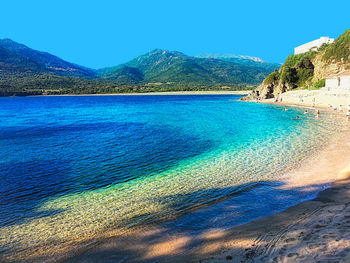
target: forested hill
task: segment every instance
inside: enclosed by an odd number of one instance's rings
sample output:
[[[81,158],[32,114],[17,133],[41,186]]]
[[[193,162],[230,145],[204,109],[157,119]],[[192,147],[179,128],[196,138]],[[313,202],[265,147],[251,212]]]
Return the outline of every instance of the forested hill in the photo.
[[[0,70],[6,69],[13,68],[13,73],[17,71],[30,73],[30,72],[34,73],[43,72],[56,74],[65,76],[88,77],[96,77],[96,70],[91,69],[68,62],[57,57],[49,53],[45,52],[38,51],[30,48],[24,45],[11,40],[12,39],[0,39],[0,49],[4,52],[0,54]]]
[[[260,82],[270,73],[275,69],[268,69],[254,65],[244,65],[240,63],[211,58],[201,58],[189,56],[177,51],[172,51],[156,49],[136,58],[125,64],[114,67],[106,68],[99,70],[101,78],[115,80],[122,79],[128,81],[161,82],[190,83],[209,84],[211,85],[220,83],[229,85],[232,84],[256,84]]]
[[[273,69],[264,67],[214,58],[201,58],[189,56],[177,51],[172,51],[156,49],[132,60],[124,64],[99,70],[91,69],[63,60],[49,53],[35,50],[9,39],[0,39],[0,96],[50,94],[83,94],[131,92],[169,91],[192,90],[229,90],[252,89],[270,73]]]

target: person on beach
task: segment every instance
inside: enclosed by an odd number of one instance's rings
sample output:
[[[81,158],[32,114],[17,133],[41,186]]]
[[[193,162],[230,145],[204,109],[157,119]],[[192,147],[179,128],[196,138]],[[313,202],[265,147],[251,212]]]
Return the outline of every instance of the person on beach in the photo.
[[[314,108],[315,106],[315,98],[314,96],[312,100],[313,106]]]
[[[342,105],[339,105],[339,111],[342,111]]]

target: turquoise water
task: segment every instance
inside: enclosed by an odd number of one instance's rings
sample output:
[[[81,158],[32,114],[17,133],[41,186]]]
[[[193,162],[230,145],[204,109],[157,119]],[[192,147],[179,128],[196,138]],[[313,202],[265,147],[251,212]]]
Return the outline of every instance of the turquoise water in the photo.
[[[282,175],[325,146],[329,138],[342,127],[335,119],[322,116],[316,120],[312,114],[302,115],[303,109],[294,108],[284,111],[274,106],[237,101],[238,95],[204,95],[198,96],[184,95],[180,96],[88,96],[52,97],[0,98],[0,255],[6,256],[23,253],[39,247],[51,248],[75,240],[82,240],[117,229],[122,230],[154,224],[159,224],[168,228],[169,232],[186,231],[194,235],[211,227],[226,228],[283,210],[287,207],[314,196],[323,186],[316,187],[313,192],[298,189],[282,190],[280,180]],[[301,116],[301,120],[291,120],[297,115]]]

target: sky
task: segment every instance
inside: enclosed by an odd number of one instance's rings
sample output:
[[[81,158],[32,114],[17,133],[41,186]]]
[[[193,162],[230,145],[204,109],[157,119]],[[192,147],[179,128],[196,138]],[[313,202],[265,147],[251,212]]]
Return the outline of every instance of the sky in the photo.
[[[203,53],[211,53],[245,55],[259,57],[266,61],[282,63],[288,55],[293,53],[294,47],[318,38],[322,36],[337,37],[350,27],[350,1],[298,0],[261,1],[237,0],[199,0],[158,0],[100,0],[96,1],[66,0],[0,0],[0,38],[9,38],[37,50],[46,51],[66,60],[95,69],[124,63],[155,48],[180,51],[188,55],[197,55]]]

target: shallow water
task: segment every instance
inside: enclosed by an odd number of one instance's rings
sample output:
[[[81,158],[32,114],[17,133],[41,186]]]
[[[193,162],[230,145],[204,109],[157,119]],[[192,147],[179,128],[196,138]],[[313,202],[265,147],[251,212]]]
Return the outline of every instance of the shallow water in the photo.
[[[195,235],[213,226],[226,228],[277,212],[315,195],[323,186],[317,186],[314,191],[303,191],[299,189],[282,190],[281,176],[326,145],[330,137],[344,127],[336,118],[321,115],[321,119],[315,119],[313,114],[303,115],[303,109],[294,108],[284,111],[270,105],[239,102],[235,95],[183,95],[179,96],[90,96],[54,97],[0,98],[0,255],[9,256],[44,247],[53,247],[75,240],[82,240],[112,230],[129,229],[134,226],[144,226],[152,223],[161,224],[174,231],[181,229]],[[297,115],[301,116],[301,120],[291,120]]]

